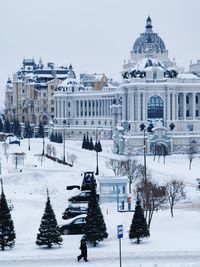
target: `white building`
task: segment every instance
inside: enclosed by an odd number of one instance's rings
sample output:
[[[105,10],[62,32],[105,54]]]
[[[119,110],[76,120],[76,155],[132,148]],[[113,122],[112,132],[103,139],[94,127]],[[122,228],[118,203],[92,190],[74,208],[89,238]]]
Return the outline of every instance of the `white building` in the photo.
[[[99,83],[99,78],[94,86],[94,80],[89,82],[84,86],[85,80],[81,81],[76,78],[72,66],[68,73],[68,78],[61,83],[56,89],[54,93],[55,112],[54,123],[54,131],[63,131],[63,127],[66,127],[66,136],[73,138],[82,138],[84,133],[88,133],[91,135],[95,136],[98,128],[98,134],[103,138],[110,139],[112,136],[112,121],[111,106],[115,97],[117,91],[117,87],[112,85],[107,81],[100,86]],[[97,74],[93,77],[96,81]],[[105,79],[105,75],[102,75],[102,78]]]
[[[63,130],[63,121],[67,120],[68,134],[81,137],[84,133],[95,134],[99,129],[103,138],[114,138],[114,151],[119,154],[128,153],[137,153],[142,151],[143,147],[143,134],[141,131],[141,123],[145,126],[145,130],[147,141],[147,151],[152,152],[157,144],[162,144],[166,148],[168,152],[183,152],[191,143],[200,146],[200,78],[198,75],[200,72],[200,64],[190,65],[190,71],[186,73],[181,73],[174,60],[170,60],[168,56],[168,51],[163,40],[153,30],[152,22],[149,16],[146,22],[146,30],[136,40],[130,53],[130,59],[124,63],[122,73],[123,80],[121,84],[118,88],[110,85],[102,87],[102,89],[97,91],[92,87],[83,86],[75,77],[69,75],[67,80],[58,86],[55,92],[55,119],[54,130]]]

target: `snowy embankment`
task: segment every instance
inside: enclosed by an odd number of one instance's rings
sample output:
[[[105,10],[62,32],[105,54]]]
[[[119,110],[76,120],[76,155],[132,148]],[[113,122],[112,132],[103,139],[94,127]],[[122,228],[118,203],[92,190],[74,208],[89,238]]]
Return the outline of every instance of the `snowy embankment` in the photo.
[[[195,179],[200,176],[199,167],[200,159],[195,159],[192,165],[192,171],[187,170],[189,163],[186,156],[171,156],[166,158],[166,164],[164,165],[161,158],[160,162],[154,161],[152,157],[147,157],[147,166],[151,171],[152,177],[160,183],[164,182],[174,176],[178,177],[183,180],[186,185],[187,198],[175,208],[175,217],[171,219],[169,209],[163,210],[156,212],[153,218],[150,238],[143,240],[139,246],[128,239],[128,233],[133,214],[132,212],[118,213],[116,204],[105,204],[101,206],[103,212],[109,235],[108,239],[102,242],[95,248],[88,246],[88,263],[80,263],[76,262],[76,257],[79,253],[79,244],[81,236],[64,236],[63,245],[59,248],[48,249],[44,248],[38,248],[35,244],[36,236],[44,209],[46,198],[46,188],[48,187],[50,194],[51,202],[59,224],[64,223],[61,217],[64,210],[68,204],[68,196],[73,193],[65,190],[67,185],[76,184],[81,184],[81,172],[87,171],[91,171],[95,169],[95,152],[80,149],[81,142],[70,141],[66,141],[66,152],[70,154],[72,153],[77,155],[77,161],[72,168],[60,165],[47,159],[41,164],[36,155],[42,152],[42,139],[33,139],[31,142],[31,151],[27,151],[28,145],[28,140],[22,140],[20,148],[18,145],[11,145],[9,149],[9,153],[25,151],[26,155],[24,166],[19,166],[22,172],[14,173],[14,166],[11,154],[7,162],[3,154],[3,150],[0,143],[2,167],[2,176],[4,183],[4,189],[7,199],[11,199],[14,206],[12,214],[17,237],[15,246],[12,250],[0,251],[0,266],[16,266],[25,267],[38,265],[39,266],[77,266],[81,264],[93,267],[99,267],[104,264],[107,266],[119,266],[118,251],[117,225],[123,224],[124,232],[124,237],[122,240],[122,266],[126,267],[143,266],[200,266],[200,232],[199,228],[200,224],[200,192],[195,189],[196,183]],[[99,154],[99,164],[100,174],[107,175],[112,175],[112,171],[106,168],[105,162],[112,156],[111,149],[112,143],[107,141],[102,143],[104,151]],[[63,144],[53,144],[56,148],[58,157],[62,158]],[[138,157],[138,161],[142,161],[142,157]]]

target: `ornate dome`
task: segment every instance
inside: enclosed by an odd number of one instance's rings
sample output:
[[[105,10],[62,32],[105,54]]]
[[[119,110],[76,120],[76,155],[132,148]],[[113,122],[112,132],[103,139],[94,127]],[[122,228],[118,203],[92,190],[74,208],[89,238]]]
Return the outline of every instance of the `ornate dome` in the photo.
[[[141,36],[137,38],[133,46],[133,52],[136,53],[140,53],[145,52],[146,47],[149,42],[153,44],[155,52],[159,53],[163,53],[166,49],[164,42],[158,35],[158,34],[153,32],[152,28],[153,28],[151,19],[152,18],[148,17],[146,23],[146,31],[140,35]]]

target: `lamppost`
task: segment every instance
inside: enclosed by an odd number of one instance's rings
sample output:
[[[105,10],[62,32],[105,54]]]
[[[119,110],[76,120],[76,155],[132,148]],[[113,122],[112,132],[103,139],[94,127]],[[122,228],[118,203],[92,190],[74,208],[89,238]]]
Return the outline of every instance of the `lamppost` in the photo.
[[[144,163],[144,175],[145,183],[147,179],[146,170],[146,137],[145,133],[146,135],[146,130],[147,130],[146,126],[142,123],[140,126],[141,131],[143,131],[143,149]]]
[[[28,138],[28,149],[30,152],[30,145],[31,131],[31,126],[28,122],[27,132]]]
[[[63,127],[64,125],[63,130],[63,162],[65,162],[65,132],[66,120],[63,120]]]
[[[44,137],[44,133],[43,135],[43,148],[42,155],[44,155],[44,150],[45,144]]]
[[[96,171],[95,175],[99,175],[99,171],[98,160],[98,153],[102,151],[102,149],[100,141],[98,141],[98,130],[99,128],[104,129],[101,127],[97,127],[96,130],[96,140],[94,149],[96,152]]]

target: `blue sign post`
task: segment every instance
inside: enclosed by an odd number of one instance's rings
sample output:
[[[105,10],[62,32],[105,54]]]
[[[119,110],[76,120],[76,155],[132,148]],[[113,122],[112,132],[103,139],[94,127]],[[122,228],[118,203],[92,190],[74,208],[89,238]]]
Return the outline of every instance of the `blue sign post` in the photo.
[[[121,259],[121,238],[123,238],[123,225],[118,225],[117,227],[117,231],[119,242],[119,253],[120,267],[122,266]]]

